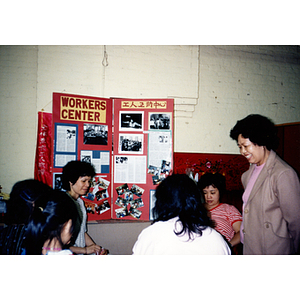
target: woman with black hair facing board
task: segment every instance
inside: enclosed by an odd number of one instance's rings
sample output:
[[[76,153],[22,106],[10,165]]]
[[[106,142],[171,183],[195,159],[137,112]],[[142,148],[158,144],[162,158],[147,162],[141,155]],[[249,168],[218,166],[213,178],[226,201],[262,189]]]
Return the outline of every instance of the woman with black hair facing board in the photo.
[[[75,231],[74,236],[75,242],[73,241],[70,247],[71,251],[75,254],[89,254],[104,255],[108,254],[108,250],[105,249],[95,243],[92,239],[87,232],[87,214],[84,202],[80,197],[85,195],[89,192],[90,184],[92,179],[95,175],[95,171],[94,167],[90,164],[86,162],[82,161],[70,161],[64,166],[62,176],[62,187],[66,192],[69,197],[73,200],[76,205],[78,213],[78,218],[75,225]]]
[[[228,245],[221,235],[211,227],[212,223],[204,207],[201,202],[201,195],[195,182],[185,174],[174,174],[163,180],[157,188],[155,194],[156,201],[153,210],[154,220],[153,224],[143,230],[139,236],[133,248],[133,255],[185,255],[192,254],[197,255],[204,254],[211,255],[215,254],[228,255],[231,253]]]
[[[274,152],[277,147],[278,141],[276,128],[271,120],[261,115],[253,114],[239,120],[230,132],[230,138],[236,140],[241,154],[247,159],[250,164],[250,168],[242,176],[242,183],[244,187],[243,202],[243,221],[241,227],[241,240],[243,244],[243,254],[294,254],[299,252],[300,234],[300,186],[299,179],[295,171]]]
[[[12,188],[7,206],[7,212],[5,216],[5,225],[0,234],[0,254],[5,254],[9,255],[16,254],[26,255],[26,251],[24,247],[25,236],[28,223],[35,207],[35,202],[39,201],[39,206],[43,206],[43,203],[46,203],[48,195],[54,190],[51,187],[37,180],[32,179],[28,179],[16,182]]]
[[[26,254],[31,255],[39,255],[41,254],[48,255],[52,254],[69,255],[73,253],[64,247],[70,242],[73,232],[73,225],[75,222],[77,214],[75,203],[63,192],[58,190],[52,190],[42,199],[35,200],[35,205],[27,229],[25,242]]]

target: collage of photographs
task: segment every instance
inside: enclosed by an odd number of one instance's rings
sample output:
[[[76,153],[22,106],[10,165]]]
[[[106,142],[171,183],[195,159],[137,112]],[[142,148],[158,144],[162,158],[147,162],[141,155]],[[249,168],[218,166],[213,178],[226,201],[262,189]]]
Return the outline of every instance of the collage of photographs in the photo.
[[[113,203],[118,207],[114,209],[115,216],[119,219],[129,216],[139,220],[146,211],[148,220],[151,214],[150,207],[154,199],[152,192],[159,183],[171,173],[172,163],[172,112],[160,112],[148,110],[119,110],[118,126],[114,130],[116,149],[114,157],[114,195]],[[128,107],[139,107],[134,100],[133,103],[128,103]],[[149,206],[146,210],[140,209],[146,205]]]

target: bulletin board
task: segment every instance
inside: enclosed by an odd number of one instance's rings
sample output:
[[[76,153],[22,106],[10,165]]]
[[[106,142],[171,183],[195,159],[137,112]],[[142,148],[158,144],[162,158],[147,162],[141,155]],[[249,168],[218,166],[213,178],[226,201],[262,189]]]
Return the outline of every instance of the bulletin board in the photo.
[[[53,138],[53,187],[60,189],[61,185],[62,168],[71,160],[79,160],[86,161],[94,165],[96,173],[88,194],[83,199],[86,207],[89,221],[105,220],[109,219],[138,220],[148,221],[152,219],[151,211],[155,201],[154,193],[157,185],[170,173],[173,167],[173,121],[174,99],[110,99],[71,94],[53,93],[53,126],[52,130]]]
[[[173,164],[173,99],[114,99],[114,122],[113,181],[113,219],[128,219],[147,220],[152,219],[151,210],[155,203],[154,192],[157,186],[166,176],[170,174]]]
[[[62,169],[70,160],[79,160],[88,162],[94,165],[96,171],[96,175],[93,179],[89,193],[83,198],[87,211],[89,221],[96,220],[111,219],[111,200],[110,189],[112,173],[111,174],[112,142],[112,100],[95,97],[69,94],[53,93],[53,126],[52,130],[53,134],[53,187],[57,189],[61,189],[61,181]]]

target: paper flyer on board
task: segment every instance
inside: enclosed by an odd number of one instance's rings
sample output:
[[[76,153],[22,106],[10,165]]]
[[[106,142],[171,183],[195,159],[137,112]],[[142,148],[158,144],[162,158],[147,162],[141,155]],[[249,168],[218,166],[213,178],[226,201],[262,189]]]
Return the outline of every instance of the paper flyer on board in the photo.
[[[147,174],[146,170],[147,166],[146,167],[147,161],[146,156],[115,156],[114,167],[114,182],[117,183],[125,182],[130,183],[135,183],[139,184],[146,183],[146,174]]]

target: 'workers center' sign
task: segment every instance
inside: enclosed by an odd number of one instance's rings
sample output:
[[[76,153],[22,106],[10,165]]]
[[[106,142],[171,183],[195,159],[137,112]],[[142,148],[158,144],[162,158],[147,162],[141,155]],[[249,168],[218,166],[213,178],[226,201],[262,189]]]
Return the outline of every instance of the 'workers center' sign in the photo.
[[[60,120],[85,122],[89,122],[106,123],[106,102],[98,99],[90,99],[74,97],[62,96],[60,98]]]

